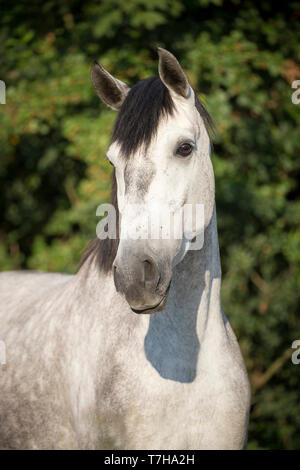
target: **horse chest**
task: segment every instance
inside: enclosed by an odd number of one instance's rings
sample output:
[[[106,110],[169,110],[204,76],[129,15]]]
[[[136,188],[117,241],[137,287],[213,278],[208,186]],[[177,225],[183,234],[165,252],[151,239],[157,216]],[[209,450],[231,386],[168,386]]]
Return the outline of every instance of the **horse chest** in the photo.
[[[237,422],[235,417],[241,415],[234,396],[234,392],[231,393],[229,384],[219,378],[217,384],[213,376],[204,375],[189,383],[181,383],[163,378],[150,365],[145,363],[138,376],[119,376],[119,380],[115,380],[109,391],[109,396],[104,392],[103,413],[104,423],[101,427],[101,441],[100,446],[106,445],[110,448],[178,449],[209,448],[213,446],[221,448],[239,448],[243,445],[241,436],[244,424],[243,420]],[[227,392],[222,394],[222,388]]]

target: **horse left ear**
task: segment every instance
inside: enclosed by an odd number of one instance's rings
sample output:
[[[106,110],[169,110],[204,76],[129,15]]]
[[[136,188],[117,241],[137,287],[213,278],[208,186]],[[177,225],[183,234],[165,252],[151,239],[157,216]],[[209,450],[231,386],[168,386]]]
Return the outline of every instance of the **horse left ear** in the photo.
[[[187,78],[175,56],[168,51],[162,48],[158,48],[159,60],[159,74],[160,78],[165,85],[170,91],[170,92],[183,97],[186,98],[190,95],[190,87]]]
[[[104,103],[110,107],[115,110],[119,110],[121,107],[130,89],[128,85],[121,81],[115,78],[108,72],[96,61],[95,61],[92,67],[91,75],[91,79],[97,93],[99,97]]]

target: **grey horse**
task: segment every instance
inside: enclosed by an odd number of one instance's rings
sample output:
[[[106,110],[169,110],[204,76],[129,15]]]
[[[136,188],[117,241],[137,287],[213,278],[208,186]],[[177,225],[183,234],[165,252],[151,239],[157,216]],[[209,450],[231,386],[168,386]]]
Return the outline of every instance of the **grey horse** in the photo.
[[[242,449],[246,446],[250,397],[249,381],[237,340],[221,307],[221,272],[217,231],[214,178],[210,152],[209,128],[211,120],[189,83],[178,61],[169,51],[159,48],[159,76],[143,80],[131,88],[111,75],[96,61],[92,68],[92,81],[101,101],[119,112],[113,131],[107,157],[114,167],[112,193],[112,203],[117,213],[118,237],[96,238],[89,246],[76,275],[38,272],[4,272],[0,274],[0,338],[6,345],[6,364],[0,366],[0,447],[11,449]],[[181,237],[134,239],[122,236],[126,228],[137,229],[146,213],[153,218],[160,218],[159,208],[165,206],[174,216],[187,204],[204,206],[202,249],[192,249],[194,237],[183,229]],[[192,234],[198,233],[200,229],[197,225]]]

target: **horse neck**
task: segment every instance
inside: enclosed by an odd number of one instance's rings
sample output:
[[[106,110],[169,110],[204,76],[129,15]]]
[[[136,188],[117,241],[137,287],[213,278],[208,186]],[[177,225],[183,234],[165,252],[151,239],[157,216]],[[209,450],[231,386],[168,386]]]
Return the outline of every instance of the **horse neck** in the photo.
[[[172,323],[176,328],[176,321],[181,332],[189,330],[196,319],[196,329],[200,340],[205,334],[208,322],[220,317],[221,309],[220,299],[221,271],[217,230],[216,214],[215,209],[210,223],[205,231],[203,248],[200,250],[190,250],[182,261],[174,269],[172,280],[172,285],[171,294],[166,317],[162,313],[160,321],[163,322],[165,317],[168,322],[168,316],[172,315]]]
[[[196,375],[198,357],[200,350],[204,345],[214,347],[214,342],[218,337],[226,335],[225,325],[226,319],[222,312],[220,298],[221,272],[217,231],[216,215],[214,209],[214,214],[210,223],[205,231],[204,244],[201,250],[189,251],[183,260],[175,267],[168,302],[165,310],[150,317],[149,327],[145,342],[145,350],[147,358],[162,376],[176,381],[187,382],[193,381]]]

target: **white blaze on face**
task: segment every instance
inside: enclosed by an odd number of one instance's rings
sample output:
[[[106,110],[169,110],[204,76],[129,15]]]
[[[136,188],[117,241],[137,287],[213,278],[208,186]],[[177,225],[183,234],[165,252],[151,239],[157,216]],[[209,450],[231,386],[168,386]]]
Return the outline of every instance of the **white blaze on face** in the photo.
[[[118,191],[118,204],[120,213],[121,231],[121,237],[126,238],[125,233],[131,233],[131,238],[135,239],[135,233],[143,234],[148,233],[149,244],[158,247],[160,242],[154,239],[160,238],[164,240],[164,246],[176,264],[181,260],[190,246],[191,233],[198,233],[203,229],[201,217],[201,226],[197,226],[197,218],[193,217],[193,224],[189,223],[186,228],[182,222],[184,206],[189,205],[196,214],[196,204],[204,206],[204,223],[206,227],[212,216],[214,204],[214,179],[210,155],[210,141],[205,125],[195,105],[195,97],[192,89],[189,98],[183,98],[179,96],[172,96],[175,106],[174,114],[161,119],[157,132],[146,151],[141,149],[127,159],[122,158],[120,146],[116,143],[111,145],[108,152],[108,157],[115,166]],[[183,157],[176,153],[179,145],[186,143],[193,145],[193,151],[189,156]]]

